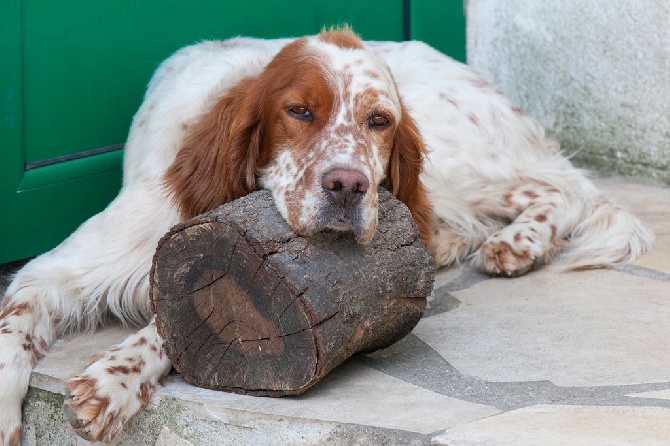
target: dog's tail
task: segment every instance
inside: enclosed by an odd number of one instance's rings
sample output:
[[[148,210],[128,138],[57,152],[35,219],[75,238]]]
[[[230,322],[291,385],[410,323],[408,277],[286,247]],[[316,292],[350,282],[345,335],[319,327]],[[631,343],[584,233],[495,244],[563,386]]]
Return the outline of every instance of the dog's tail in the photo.
[[[651,249],[655,240],[654,232],[642,221],[603,195],[600,195],[595,201],[583,220],[570,235],[564,247],[564,253],[559,260],[559,265],[562,269],[573,270],[609,267],[633,261]]]

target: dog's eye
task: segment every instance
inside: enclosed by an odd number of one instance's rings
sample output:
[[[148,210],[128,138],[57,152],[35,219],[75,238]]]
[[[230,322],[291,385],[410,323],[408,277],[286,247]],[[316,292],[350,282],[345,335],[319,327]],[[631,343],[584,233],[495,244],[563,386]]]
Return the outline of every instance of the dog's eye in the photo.
[[[379,113],[375,113],[371,115],[369,119],[368,124],[370,128],[383,128],[389,125],[390,121],[385,115]]]
[[[313,119],[313,115],[311,111],[307,107],[299,105],[294,106],[290,106],[287,110],[290,116],[297,119],[311,122]]]

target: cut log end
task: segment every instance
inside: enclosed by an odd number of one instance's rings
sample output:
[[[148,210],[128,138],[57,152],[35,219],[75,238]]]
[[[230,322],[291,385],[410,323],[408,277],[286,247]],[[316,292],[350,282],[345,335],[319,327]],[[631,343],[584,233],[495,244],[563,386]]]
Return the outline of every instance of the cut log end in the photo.
[[[423,246],[408,209],[385,191],[380,191],[380,216],[377,234],[369,246],[358,245],[350,233],[324,232],[311,237],[301,237],[293,233],[277,211],[269,191],[258,191],[175,227],[159,242],[151,274],[151,293],[158,329],[173,365],[190,382],[201,387],[255,395],[278,396],[300,394],[353,354],[386,347],[408,334],[420,319],[433,283],[433,261]]]

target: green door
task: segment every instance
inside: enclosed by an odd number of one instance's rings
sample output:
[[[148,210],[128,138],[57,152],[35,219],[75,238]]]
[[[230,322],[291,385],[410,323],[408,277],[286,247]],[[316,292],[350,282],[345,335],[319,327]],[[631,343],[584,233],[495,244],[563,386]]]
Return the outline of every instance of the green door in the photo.
[[[121,0],[76,1],[6,0],[0,17],[0,191],[0,263],[36,255],[55,246],[88,217],[103,209],[119,190],[121,179],[122,150],[132,116],[141,101],[144,88],[156,66],[179,47],[205,39],[218,39],[241,35],[261,37],[286,37],[316,33],[324,25],[348,23],[367,40],[402,40],[408,37],[423,40],[461,60],[465,57],[463,0],[392,0],[385,2],[361,2],[357,0],[296,2],[281,0],[245,1],[198,0],[187,2],[176,0],[149,1]]]

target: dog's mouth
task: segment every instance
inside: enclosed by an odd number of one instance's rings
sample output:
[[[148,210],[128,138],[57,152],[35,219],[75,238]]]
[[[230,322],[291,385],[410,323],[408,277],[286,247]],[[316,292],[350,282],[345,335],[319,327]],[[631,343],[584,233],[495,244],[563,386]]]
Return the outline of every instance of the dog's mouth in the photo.
[[[279,211],[294,232],[302,236],[312,236],[323,231],[351,232],[357,243],[363,245],[369,244],[374,236],[377,226],[378,198],[376,192],[366,194],[365,198],[357,203],[344,206],[341,204],[322,196],[311,196],[303,194],[298,201],[286,191],[272,191]]]
[[[346,209],[328,204],[320,211],[316,219],[314,229],[314,233],[325,230],[329,230],[341,232],[349,232],[353,233],[357,243],[364,245],[369,244],[375,232],[377,220],[376,218],[371,218],[366,211],[365,207],[360,204],[350,209]]]

